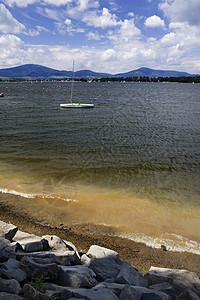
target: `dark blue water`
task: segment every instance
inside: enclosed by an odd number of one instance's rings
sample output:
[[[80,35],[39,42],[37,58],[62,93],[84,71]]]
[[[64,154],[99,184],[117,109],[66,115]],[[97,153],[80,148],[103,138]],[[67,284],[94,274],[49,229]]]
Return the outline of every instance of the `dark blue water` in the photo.
[[[170,236],[170,247],[185,248],[185,241],[200,241],[200,207],[200,125],[200,84],[140,83],[75,83],[73,102],[94,103],[94,109],[61,109],[59,104],[70,101],[70,82],[39,83],[1,83],[0,91],[6,95],[0,102],[0,168],[1,190],[13,193],[54,197],[76,201],[66,208],[66,214],[72,224],[78,223],[111,226],[118,229],[118,234],[156,244],[163,239],[167,239],[166,234]],[[199,245],[195,244],[195,252],[199,252]],[[55,219],[60,217],[58,211]]]

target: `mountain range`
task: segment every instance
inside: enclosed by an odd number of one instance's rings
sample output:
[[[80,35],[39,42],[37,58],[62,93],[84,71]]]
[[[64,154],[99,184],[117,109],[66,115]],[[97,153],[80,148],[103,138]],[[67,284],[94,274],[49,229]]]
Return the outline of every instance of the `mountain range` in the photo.
[[[21,66],[3,69],[0,69],[0,78],[30,78],[34,79],[63,78],[72,78],[72,71],[62,71],[34,64],[27,64]],[[116,77],[145,77],[143,76],[150,77],[179,77],[192,76],[196,76],[196,74],[190,74],[185,72],[181,72],[168,70],[156,70],[148,68],[143,67],[141,68],[124,73],[112,74],[106,73],[102,73],[94,72],[90,70],[81,70],[74,73],[75,78],[102,78],[109,77],[107,78]]]

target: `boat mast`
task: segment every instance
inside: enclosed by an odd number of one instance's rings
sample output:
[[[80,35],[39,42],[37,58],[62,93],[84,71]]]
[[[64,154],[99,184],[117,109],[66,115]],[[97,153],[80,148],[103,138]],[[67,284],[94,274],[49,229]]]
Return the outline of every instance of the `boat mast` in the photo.
[[[73,63],[73,67],[72,74],[72,78],[71,91],[71,104],[72,102],[73,97],[73,93],[74,79],[74,60]]]

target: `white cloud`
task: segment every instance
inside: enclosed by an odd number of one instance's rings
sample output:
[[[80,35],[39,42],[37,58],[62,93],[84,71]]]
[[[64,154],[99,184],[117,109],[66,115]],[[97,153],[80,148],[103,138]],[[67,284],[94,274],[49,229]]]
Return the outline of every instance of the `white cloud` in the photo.
[[[9,6],[12,7],[15,5],[19,7],[27,7],[27,6],[32,4],[37,3],[48,5],[61,6],[65,5],[69,3],[71,3],[72,0],[40,0],[42,1],[36,0],[3,0],[4,3]]]
[[[141,31],[135,26],[134,21],[133,19],[128,20],[126,19],[122,22],[121,20],[118,24],[120,25],[120,28],[115,30],[113,33],[113,31],[109,31],[108,34],[108,38],[113,41],[117,44],[119,45],[120,44],[124,45],[124,43],[131,43],[138,39],[141,35]]]
[[[87,23],[87,25],[97,27],[103,28],[116,26],[118,25],[117,18],[115,14],[111,14],[107,8],[103,8],[103,9],[100,15],[95,11],[91,11],[84,15],[83,19],[83,22]]]
[[[169,19],[173,22],[188,22],[188,24],[195,25],[200,25],[200,1],[198,0],[174,0],[168,1],[170,0],[165,0],[161,3],[160,3],[159,7]]]
[[[86,35],[89,41],[90,40],[96,40],[96,41],[101,39],[101,36],[99,34],[95,32],[96,33],[92,32],[88,32]]]
[[[0,32],[5,33],[11,33],[18,34],[24,31],[25,30],[25,26],[17,21],[12,15],[8,9],[2,4],[0,4]]]
[[[41,32],[49,32],[49,30],[44,27],[40,26],[36,26],[36,29],[32,29],[25,33],[27,35],[33,36],[37,36],[41,34]]]
[[[164,20],[163,20],[158,16],[154,15],[146,19],[144,25],[147,27],[155,28],[158,27],[165,28],[165,24]]]

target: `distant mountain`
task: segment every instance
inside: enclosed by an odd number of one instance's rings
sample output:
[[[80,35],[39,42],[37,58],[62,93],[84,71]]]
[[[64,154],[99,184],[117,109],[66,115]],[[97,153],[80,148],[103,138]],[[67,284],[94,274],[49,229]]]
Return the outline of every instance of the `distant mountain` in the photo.
[[[156,70],[148,68],[143,67],[126,73],[124,73],[116,74],[115,77],[141,77],[145,76],[150,77],[171,77],[194,76],[196,76],[185,72],[181,72],[169,70]]]
[[[21,66],[10,68],[4,69],[0,69],[0,77],[7,78],[31,78],[36,79],[36,78],[40,79],[49,78],[72,78],[72,71],[61,71],[53,69],[39,65],[31,64],[27,64]],[[98,78],[109,77],[107,78],[116,77],[145,77],[143,76],[152,77],[173,77],[192,76],[196,76],[185,72],[170,71],[164,70],[156,70],[143,67],[126,73],[112,74],[106,73],[102,73],[94,72],[90,70],[82,70],[78,71],[74,74],[76,78]]]

